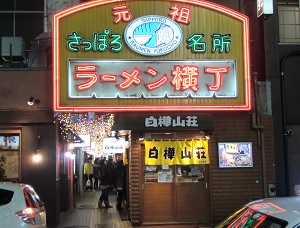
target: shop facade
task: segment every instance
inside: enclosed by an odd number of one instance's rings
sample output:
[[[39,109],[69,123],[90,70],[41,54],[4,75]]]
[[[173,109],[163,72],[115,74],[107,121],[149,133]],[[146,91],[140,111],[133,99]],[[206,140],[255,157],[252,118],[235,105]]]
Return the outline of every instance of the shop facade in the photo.
[[[57,112],[81,113],[85,112],[112,113],[116,116],[113,130],[128,130],[129,148],[127,161],[129,166],[128,207],[132,224],[179,223],[202,223],[207,224],[221,219],[249,200],[272,196],[269,187],[275,185],[272,119],[270,115],[261,115],[258,99],[257,78],[251,73],[250,42],[250,26],[248,16],[230,8],[218,4],[205,1],[89,1],[54,14],[53,20],[53,109]]]
[[[275,195],[268,188],[276,185],[274,161],[274,151],[281,155],[281,133],[273,137],[273,125],[280,125],[280,117],[273,121],[273,116],[266,111],[263,97],[266,93],[264,67],[264,48],[271,53],[277,52],[273,41],[263,45],[264,39],[260,29],[262,24],[256,17],[256,4],[251,1],[201,1],[85,1],[55,14],[52,33],[53,41],[53,69],[13,68],[0,70],[2,95],[0,118],[0,136],[20,136],[19,150],[0,151],[18,156],[19,162],[14,162],[15,172],[9,174],[11,178],[34,185],[47,205],[47,224],[58,224],[61,211],[70,209],[66,200],[74,200],[68,195],[73,180],[63,177],[68,177],[67,160],[64,155],[66,145],[59,144],[59,127],[54,116],[55,112],[76,114],[90,112],[115,114],[114,130],[128,130],[128,199],[127,204],[132,224],[171,223],[208,223],[220,220],[249,200]],[[252,161],[236,167],[220,167],[221,148],[226,146],[246,145],[251,149]],[[172,148],[188,148],[195,141],[201,143],[192,163],[188,153],[181,154],[190,159],[186,164],[183,158],[170,159],[172,152],[167,156],[169,163],[148,161],[147,155],[155,156],[153,148],[166,146]],[[273,95],[279,94],[276,89],[278,73],[273,60],[277,55],[273,54],[266,58],[267,75],[274,79]],[[147,46],[142,43],[154,34],[140,32],[148,26],[152,28],[161,25],[156,41],[152,40]],[[276,22],[270,20],[265,23],[265,36],[272,39]],[[277,178],[285,175],[280,172],[283,161],[277,158]],[[42,158],[41,163],[33,163],[32,158],[38,150]],[[30,107],[26,102],[32,96],[41,102]],[[184,171],[184,165],[191,165],[194,172]],[[153,120],[165,119],[155,127]],[[231,150],[231,154],[241,155],[238,150]],[[169,119],[175,119],[176,125],[171,126]],[[231,155],[226,162],[235,164]],[[276,111],[279,107],[279,100],[275,100]],[[161,42],[156,49],[154,42]],[[188,125],[181,123],[188,118]],[[199,159],[204,154],[208,159]],[[178,80],[170,81],[176,75]]]
[[[116,114],[116,127],[126,119],[127,126],[131,126],[132,130],[129,139],[130,143],[129,158],[129,199],[130,219],[133,224],[182,223],[195,223],[210,224],[222,219],[236,209],[240,205],[251,200],[274,195],[267,189],[269,185],[275,183],[272,126],[272,119],[267,116],[260,119],[260,127],[252,121],[254,117],[250,113],[237,112],[233,113],[211,113],[202,119],[203,130],[183,129],[179,130],[166,127],[160,130],[146,129],[140,129],[137,125],[140,116],[141,122],[150,116],[159,116],[164,114],[154,114],[134,116],[135,122],[130,122],[130,117]],[[184,173],[184,158],[189,153],[181,152],[180,163],[173,165],[148,165],[147,157],[155,157],[155,149],[153,152],[153,146],[147,147],[148,142],[153,143],[159,149],[160,144],[165,148],[179,148],[173,145],[177,143],[186,145],[200,139],[207,143],[209,164],[196,164],[191,162],[187,163],[191,170]],[[251,164],[247,164],[248,160],[239,160],[239,152],[235,151],[234,146],[244,147],[244,153],[253,154]],[[224,145],[227,149],[232,146],[231,152],[235,156],[231,156],[229,151],[227,155],[228,159],[221,159],[221,149]],[[163,160],[165,155],[171,156],[167,149],[161,154]],[[179,114],[175,115],[184,118],[187,114]],[[202,149],[200,155],[205,156]],[[198,125],[201,129],[201,120]],[[236,166],[239,161],[241,166]],[[229,160],[234,157],[235,161]]]

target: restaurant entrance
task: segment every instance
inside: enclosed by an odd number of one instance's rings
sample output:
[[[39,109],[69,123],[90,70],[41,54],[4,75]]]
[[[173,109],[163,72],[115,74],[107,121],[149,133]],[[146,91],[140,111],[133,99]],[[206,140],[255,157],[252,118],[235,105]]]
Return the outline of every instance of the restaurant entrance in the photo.
[[[144,179],[141,180],[143,204],[143,223],[209,223],[210,219],[209,201],[208,164],[160,165],[151,165],[145,164],[147,153],[145,150],[145,145],[141,144],[141,153],[143,157],[141,166],[142,166]]]

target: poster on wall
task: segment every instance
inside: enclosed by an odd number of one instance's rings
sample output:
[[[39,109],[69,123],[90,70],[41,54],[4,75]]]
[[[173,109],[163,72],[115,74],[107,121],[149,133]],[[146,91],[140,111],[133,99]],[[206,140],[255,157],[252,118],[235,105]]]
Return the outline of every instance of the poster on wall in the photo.
[[[250,142],[220,142],[219,141],[218,146],[219,168],[232,168],[249,167],[253,167],[252,145],[252,143]]]
[[[5,175],[7,179],[18,179],[19,175],[19,163],[20,143],[20,139],[19,135],[0,134],[0,157],[4,156],[5,160],[3,167],[5,171]]]
[[[11,135],[0,135],[0,150],[19,150],[19,136]]]
[[[158,182],[172,182],[173,180],[173,176],[171,171],[159,171],[158,174]]]

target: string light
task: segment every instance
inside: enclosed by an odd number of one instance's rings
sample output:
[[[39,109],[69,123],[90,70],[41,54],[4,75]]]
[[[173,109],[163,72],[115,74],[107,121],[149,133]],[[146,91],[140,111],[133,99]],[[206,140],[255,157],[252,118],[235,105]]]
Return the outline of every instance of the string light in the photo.
[[[60,127],[60,132],[62,139],[68,139],[68,135],[71,133],[75,135],[90,135],[92,142],[95,142],[98,151],[102,152],[103,138],[104,138],[110,135],[111,129],[113,125],[114,121],[114,114],[106,114],[100,115],[96,114],[91,117],[91,113],[72,114],[74,113],[56,113],[55,118],[59,121]]]

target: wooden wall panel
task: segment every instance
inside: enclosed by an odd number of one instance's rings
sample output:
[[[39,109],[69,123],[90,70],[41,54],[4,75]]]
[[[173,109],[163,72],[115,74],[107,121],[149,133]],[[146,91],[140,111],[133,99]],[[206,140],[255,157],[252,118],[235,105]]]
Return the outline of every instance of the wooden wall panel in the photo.
[[[212,219],[216,221],[220,221],[244,204],[251,200],[262,198],[264,197],[264,187],[262,153],[265,152],[266,160],[266,183],[275,183],[275,172],[273,152],[272,123],[272,116],[264,116],[259,124],[265,128],[260,131],[252,127],[252,118],[250,113],[219,113],[214,115],[214,127],[215,132],[212,136],[209,142],[210,159],[211,163],[209,167],[210,173],[211,201],[212,209]],[[218,167],[218,158],[217,143],[226,141],[230,142],[235,141],[249,141],[253,143],[253,168],[230,168],[222,169]],[[264,148],[262,148],[262,143],[260,140],[261,132],[264,137]]]
[[[194,222],[209,223],[210,214],[209,201],[208,188],[207,190],[206,185],[203,181],[203,183],[187,183],[175,184],[175,194],[176,222]]]
[[[140,179],[144,178],[140,176],[141,172],[141,169],[140,164],[141,164],[139,151],[140,153],[140,145],[138,139],[138,133],[131,133],[129,136],[129,143],[130,147],[129,158],[129,202],[130,218],[131,222],[133,225],[137,225],[141,223],[141,205],[140,184]]]
[[[148,197],[144,197],[143,209],[143,222],[169,222],[175,220],[174,205],[174,190],[173,183],[145,183],[144,185],[143,194]]]

